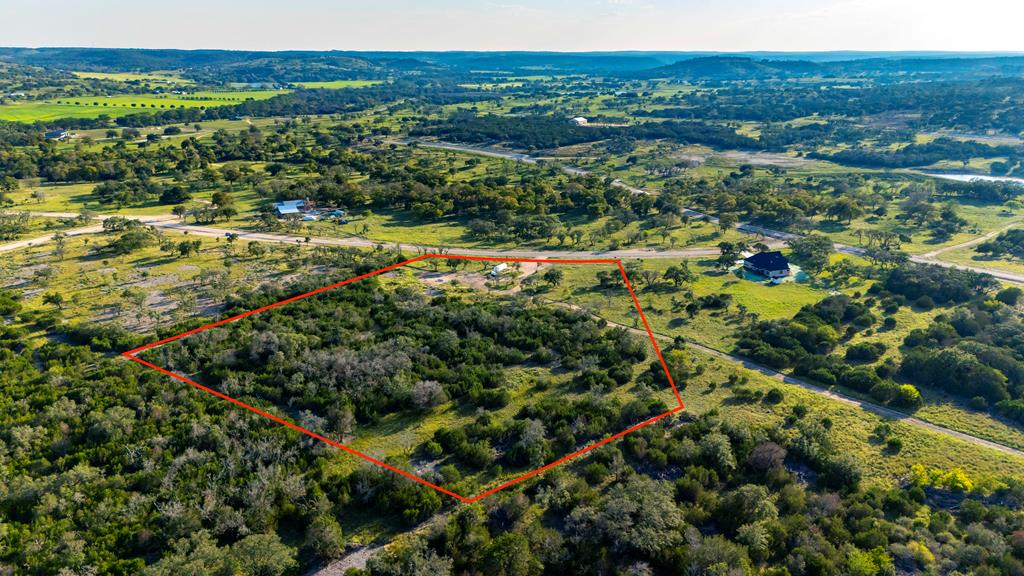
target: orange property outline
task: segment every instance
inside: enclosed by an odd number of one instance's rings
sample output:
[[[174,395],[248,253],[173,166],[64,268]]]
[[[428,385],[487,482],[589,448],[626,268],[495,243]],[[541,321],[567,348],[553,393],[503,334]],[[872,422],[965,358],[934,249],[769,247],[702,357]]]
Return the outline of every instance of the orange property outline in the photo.
[[[121,354],[133,361],[197,388],[348,453],[356,456],[466,503],[475,502],[565,462],[684,409],[684,405],[624,268],[620,259],[537,259],[493,257],[441,254],[424,254],[417,257],[401,262],[231,317],[132,349]],[[208,329],[224,325],[261,312],[334,289],[420,261],[432,258],[503,262],[520,262],[550,264],[616,264],[619,270],[661,365],[678,402],[678,406],[536,469],[528,472],[472,497],[463,496],[355,450],[347,446],[250,405],[138,357],[139,353]]]

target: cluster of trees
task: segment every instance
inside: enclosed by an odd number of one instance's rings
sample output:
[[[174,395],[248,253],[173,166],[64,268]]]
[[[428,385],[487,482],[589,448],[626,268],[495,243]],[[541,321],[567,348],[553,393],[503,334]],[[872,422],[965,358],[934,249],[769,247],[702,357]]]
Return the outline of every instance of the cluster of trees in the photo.
[[[859,471],[836,451],[829,421],[795,409],[787,425],[764,430],[722,420],[715,413],[672,428],[656,425],[627,436],[621,444],[603,448],[573,466],[549,471],[527,488],[499,494],[478,505],[460,507],[447,518],[371,559],[366,568],[353,572],[358,576],[441,575],[483,572],[502,575],[583,574],[599,573],[639,575],[706,574],[878,575],[946,570],[988,574],[1015,573],[1020,567],[1024,547],[1011,532],[1021,526],[1021,514],[1012,506],[987,504],[979,497],[964,498],[963,493],[978,487],[960,470],[921,469],[904,488],[859,490]],[[935,505],[930,497],[939,485],[958,490],[955,513]],[[791,467],[816,461],[811,484],[797,479]],[[1010,495],[1005,488],[990,503]]]
[[[915,143],[893,150],[873,148],[851,148],[829,154],[813,153],[809,156],[848,165],[878,168],[902,168],[916,166],[927,166],[943,160],[951,160],[966,163],[972,158],[988,158],[1009,157],[1016,158],[1024,156],[1024,149],[1018,146],[1002,145],[991,145],[973,141],[965,141],[942,137],[926,143]]]
[[[982,409],[990,404],[1004,406],[1008,413],[1014,406],[1002,403],[1022,398],[1024,377],[1024,350],[1018,350],[1017,339],[1023,326],[1019,315],[1012,308],[1021,294],[1015,289],[1000,291],[994,299],[988,299],[998,284],[993,278],[975,272],[929,265],[904,264],[886,272],[883,280],[872,285],[867,297],[859,300],[846,296],[832,296],[813,306],[805,306],[790,320],[760,322],[742,331],[737,346],[740,353],[775,368],[792,368],[796,373],[827,385],[837,384],[866,393],[881,402],[913,410],[922,402],[918,387],[935,388],[970,398]],[[958,306],[949,314],[939,314],[928,328],[912,330],[905,338],[902,355],[879,362],[889,350],[885,343],[869,338],[875,330],[887,330],[897,326],[893,314],[906,304],[927,310],[937,306]],[[836,346],[861,332],[865,335],[859,342],[846,346],[842,358],[835,353]],[[879,309],[885,317],[880,326],[874,309]]]
[[[909,409],[917,408],[921,402],[920,392],[913,386],[908,384],[900,385],[893,381],[894,367],[887,363],[872,367],[860,364],[877,360],[886,350],[885,346],[875,343],[850,347],[844,359],[832,354],[837,345],[860,332],[870,330],[878,324],[878,319],[871,310],[874,301],[859,302],[848,296],[840,295],[829,297],[812,306],[805,306],[790,320],[764,321],[754,324],[742,332],[736,346],[741,354],[778,369],[792,368],[795,373],[826,385],[839,385],[869,394],[877,401]]]
[[[734,148],[751,149],[757,147],[757,142],[751,138],[737,134],[735,129],[719,125],[696,122],[652,122],[620,127],[578,126],[562,116],[545,116],[533,115],[517,116],[477,115],[470,112],[458,112],[446,119],[425,122],[410,132],[415,136],[433,136],[452,141],[472,143],[506,143],[529,150],[546,149],[614,138],[657,139],[666,139],[683,144],[701,144],[722,148]]]
[[[258,193],[267,198],[306,198],[324,206],[341,206],[356,212],[368,209],[400,210],[418,220],[431,221],[454,217],[464,219],[472,237],[494,240],[521,240],[556,239],[578,243],[584,238],[564,224],[564,215],[582,215],[589,219],[610,215],[624,223],[635,221],[654,210],[655,200],[650,196],[636,194],[607,180],[589,175],[573,175],[537,167],[524,167],[515,174],[489,174],[471,178],[459,177],[444,160],[427,158],[411,162],[407,150],[373,149],[363,152],[340,148],[323,158],[320,172],[303,178],[276,178],[265,181],[256,187]],[[268,228],[277,225],[268,205],[263,222]],[[350,177],[356,172],[367,177],[357,182]]]
[[[992,299],[977,298],[936,317],[928,327],[913,330],[904,338],[904,346],[907,350],[898,369],[901,376],[922,386],[930,386],[970,399],[973,407],[982,410],[992,405],[1008,416],[1023,422],[1019,408],[1024,402],[1024,348],[1020,344],[1024,331],[1024,323],[1014,308],[1020,299],[1021,291],[1016,288],[1008,288],[1001,291]]]
[[[138,127],[197,122],[244,117],[260,117],[321,115],[356,112],[401,101],[414,101],[429,105],[440,105],[483,101],[494,97],[486,92],[465,88],[448,79],[433,78],[390,82],[354,89],[299,89],[262,100],[247,100],[234,105],[185,107],[162,110],[135,111],[118,117],[101,116],[97,118],[70,118],[48,121],[45,125],[79,129],[104,128],[113,126]]]
[[[1024,118],[1021,114],[1021,90],[1024,82],[1018,77],[986,80],[868,84],[858,87],[833,88],[825,82],[796,83],[788,82],[772,86],[743,84],[689,92],[675,96],[665,103],[677,103],[680,107],[659,110],[650,114],[660,117],[781,122],[809,116],[832,117],[836,116],[859,117],[888,113],[920,114],[919,120],[910,123],[918,127],[968,130],[982,132],[992,129],[1013,133],[1024,131]]]
[[[30,220],[30,214],[22,212],[10,212],[0,211],[0,240],[14,240],[29,230]]]
[[[339,468],[334,450],[214,397],[106,353],[140,345],[140,337],[111,327],[65,326],[61,343],[36,344],[19,326],[25,313],[16,292],[0,291],[0,459],[0,515],[4,517],[0,570],[42,575],[62,572],[166,575],[187,573],[295,576],[346,552],[345,518],[369,514],[396,533],[435,517],[354,572],[363,576],[426,576],[486,572],[502,575],[615,573],[645,575],[692,573],[859,575],[935,570],[997,574],[1022,572],[1024,516],[1012,503],[1024,497],[1019,483],[987,484],[956,470],[921,469],[901,488],[861,488],[859,467],[837,448],[831,421],[795,404],[778,425],[747,424],[709,414],[656,424],[473,505],[457,505],[433,490],[378,468]],[[634,383],[658,377],[638,340],[569,311],[498,302],[440,298],[426,302],[409,291],[383,289],[371,280],[243,320],[224,331],[152,354],[248,400],[292,399],[286,415],[309,427],[349,432],[372,414],[337,399],[358,392],[360,404],[395,405],[414,415],[449,401],[486,402],[494,367],[513,362],[559,363],[577,372],[568,385],[604,391],[627,381],[627,366],[640,375]],[[435,441],[448,460],[438,471],[441,481],[461,482],[456,460],[500,452],[499,466],[535,465],[566,447],[664,408],[648,397],[618,407],[602,394],[529,403],[516,423],[485,415],[437,434]],[[392,254],[339,252],[331,262],[341,279],[394,263]],[[311,286],[269,287],[232,297],[228,313],[265,305]],[[689,369],[680,349],[668,349],[665,358],[680,385]],[[851,303],[829,302],[830,314],[861,316]],[[167,335],[203,323],[196,320],[161,331]],[[375,378],[377,368],[391,375],[397,366],[405,377]],[[785,402],[785,395],[774,390],[772,402]],[[723,385],[741,389],[739,379]]]
[[[525,364],[578,372],[564,387],[587,396],[578,402],[542,401],[552,382],[535,382],[537,406],[528,401],[514,422],[484,415],[463,428],[439,430],[431,442],[420,447],[421,455],[457,465],[442,481],[456,482],[462,472],[499,466],[509,470],[543,464],[552,453],[563,454],[588,441],[668,409],[658,401],[623,405],[604,396],[634,381],[635,365],[647,361],[646,343],[624,329],[607,330],[585,313],[558,308],[532,306],[518,301],[490,300],[483,302],[443,295],[430,299],[415,289],[383,287],[373,279],[293,303],[258,318],[202,333],[147,354],[162,365],[192,374],[232,395],[255,397],[295,410],[310,429],[343,438],[359,426],[369,426],[392,413],[417,418],[450,401],[459,411],[498,409],[508,404],[519,391],[508,378],[508,370]],[[258,307],[268,297],[263,292],[238,296],[229,305],[240,310]],[[650,373],[662,368],[656,362],[640,380],[641,387],[660,389],[668,384]],[[687,373],[674,374],[682,386]]]
[[[984,241],[975,247],[976,252],[992,257],[1000,257],[1008,255],[1016,258],[1020,258],[1024,257],[1024,230],[1018,229],[1013,229],[999,234],[993,239]]]

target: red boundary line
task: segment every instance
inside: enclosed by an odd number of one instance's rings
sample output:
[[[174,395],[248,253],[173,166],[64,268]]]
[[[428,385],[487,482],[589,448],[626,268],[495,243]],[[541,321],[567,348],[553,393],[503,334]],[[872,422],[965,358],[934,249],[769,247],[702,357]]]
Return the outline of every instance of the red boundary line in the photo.
[[[122,356],[264,417],[270,420],[318,440],[466,503],[474,502],[526,480],[547,470],[684,409],[684,405],[631,283],[620,259],[541,259],[438,254],[428,253],[370,272],[224,319],[123,352]],[[463,496],[300,426],[140,358],[136,354],[212,328],[224,325],[252,315],[325,292],[420,261],[431,258],[464,260],[556,264],[616,264],[619,270],[661,365],[678,402],[678,406],[583,448],[472,497]]]

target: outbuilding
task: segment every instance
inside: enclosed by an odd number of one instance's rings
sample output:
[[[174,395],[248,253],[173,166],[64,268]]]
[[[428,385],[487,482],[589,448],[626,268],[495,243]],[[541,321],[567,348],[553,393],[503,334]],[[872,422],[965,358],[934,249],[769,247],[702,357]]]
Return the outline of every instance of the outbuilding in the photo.
[[[790,268],[788,260],[780,251],[769,251],[767,252],[761,252],[744,259],[743,266],[746,271],[771,279],[783,278],[790,274]]]
[[[278,216],[299,216],[304,212],[305,206],[305,200],[287,200],[276,203],[274,206],[275,211]]]

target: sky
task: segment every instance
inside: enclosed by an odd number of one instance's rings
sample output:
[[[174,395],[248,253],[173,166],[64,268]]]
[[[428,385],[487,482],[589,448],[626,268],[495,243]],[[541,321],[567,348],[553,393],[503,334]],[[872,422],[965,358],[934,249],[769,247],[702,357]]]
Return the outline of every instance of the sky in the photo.
[[[1019,33],[1024,17],[1024,2],[1015,0],[724,0],[173,0],[0,0],[0,14],[4,15],[0,46],[53,46],[273,50],[528,50],[585,51],[644,50],[712,51],[942,50],[953,51],[1024,51],[1024,34]]]

